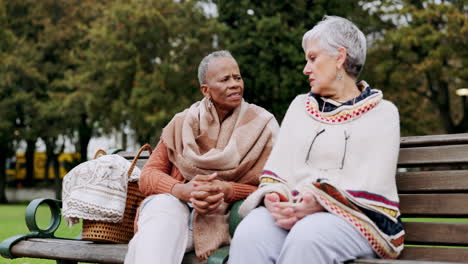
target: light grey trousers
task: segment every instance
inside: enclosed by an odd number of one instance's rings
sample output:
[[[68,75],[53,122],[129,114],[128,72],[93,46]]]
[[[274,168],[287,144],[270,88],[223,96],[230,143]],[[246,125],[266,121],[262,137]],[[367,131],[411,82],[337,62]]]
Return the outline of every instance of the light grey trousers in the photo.
[[[346,221],[330,213],[322,212],[309,215],[297,222],[289,232],[275,225],[274,219],[265,207],[259,207],[250,212],[237,228],[231,242],[229,264],[254,263],[258,264],[275,263],[287,264],[292,263],[321,263],[325,264],[340,263],[358,258],[375,258],[375,254],[367,241]]]
[[[190,226],[191,215],[189,208],[186,203],[169,194],[160,194],[147,197],[142,204],[138,221],[138,231],[129,243],[128,250],[124,264],[153,264],[157,263],[172,264],[180,264],[184,256],[184,253],[193,250],[192,233]]]

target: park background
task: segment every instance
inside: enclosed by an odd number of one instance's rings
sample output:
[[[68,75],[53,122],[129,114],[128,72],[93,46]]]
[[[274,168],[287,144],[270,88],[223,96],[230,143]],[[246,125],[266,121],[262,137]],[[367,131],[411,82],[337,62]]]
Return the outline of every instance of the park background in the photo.
[[[20,192],[40,194],[33,190],[50,189],[53,196],[60,198],[61,177],[72,167],[92,157],[97,148],[134,150],[146,143],[156,145],[162,129],[175,114],[201,98],[197,77],[197,67],[203,57],[214,50],[229,49],[238,62],[245,84],[245,100],[270,110],[280,122],[289,104],[296,95],[309,92],[310,88],[307,79],[302,73],[305,61],[301,45],[302,35],[326,15],[338,15],[352,20],[367,35],[368,55],[361,79],[365,80],[374,88],[382,90],[385,98],[396,104],[400,112],[401,136],[468,132],[468,89],[468,61],[468,2],[464,0],[288,0],[230,0],[194,1],[176,0],[0,0],[0,203],[9,204],[0,207],[0,241],[11,235],[26,232],[26,227],[20,226],[17,219],[23,215],[24,206],[15,195]]]

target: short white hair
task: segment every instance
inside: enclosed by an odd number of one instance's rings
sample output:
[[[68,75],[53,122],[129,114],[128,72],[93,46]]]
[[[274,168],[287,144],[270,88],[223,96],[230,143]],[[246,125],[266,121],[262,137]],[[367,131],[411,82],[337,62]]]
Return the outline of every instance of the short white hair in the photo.
[[[305,52],[305,45],[308,40],[318,40],[320,48],[326,51],[331,55],[338,55],[338,48],[345,48],[347,52],[347,57],[344,66],[345,71],[354,78],[357,78],[361,72],[366,59],[366,38],[362,31],[354,24],[350,21],[344,18],[336,16],[324,16],[323,20],[318,23],[310,30],[303,35],[302,46]]]
[[[207,73],[209,63],[214,59],[220,57],[229,57],[235,60],[230,52],[226,50],[219,50],[221,51],[216,51],[209,54],[203,58],[199,65],[198,70],[198,76],[199,84],[201,85],[205,84],[206,80],[206,71]]]

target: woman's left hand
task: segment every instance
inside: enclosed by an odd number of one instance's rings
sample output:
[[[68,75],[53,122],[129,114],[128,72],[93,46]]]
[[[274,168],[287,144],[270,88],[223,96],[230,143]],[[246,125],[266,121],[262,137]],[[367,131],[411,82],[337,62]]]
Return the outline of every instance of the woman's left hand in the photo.
[[[201,185],[195,187],[191,194],[190,201],[194,207],[195,211],[200,214],[208,214],[217,209],[221,205],[224,200],[224,194],[219,186],[209,185]]]
[[[310,193],[305,193],[299,203],[281,202],[275,204],[275,209],[272,215],[276,220],[276,225],[286,230],[290,230],[294,225],[298,221],[307,215],[322,211],[324,211],[324,209],[316,200],[314,196]]]

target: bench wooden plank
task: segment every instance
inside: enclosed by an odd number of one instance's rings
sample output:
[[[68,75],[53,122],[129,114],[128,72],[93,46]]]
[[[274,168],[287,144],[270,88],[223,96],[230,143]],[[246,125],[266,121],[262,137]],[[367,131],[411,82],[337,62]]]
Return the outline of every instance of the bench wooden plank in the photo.
[[[350,263],[359,264],[453,264],[453,262],[444,262],[424,261],[404,260],[396,260],[378,259],[357,259]]]
[[[400,210],[404,216],[435,217],[468,217],[468,193],[455,193],[453,194],[403,194],[399,195],[400,199]]]
[[[127,251],[127,244],[98,244],[86,241],[76,240],[52,239],[39,239],[35,238],[21,241],[12,248],[12,253],[16,256],[42,258],[48,258],[64,260],[73,260],[86,262],[113,263],[123,263],[123,260]]]
[[[414,244],[431,244],[460,245],[468,245],[468,223],[439,223],[417,222],[405,222],[404,225],[406,233],[405,239],[405,243]]]
[[[117,154],[127,159],[132,160],[133,160],[137,152],[131,151],[133,152],[127,151],[121,151],[117,153]],[[149,156],[149,152],[147,151],[142,151],[142,152],[139,157],[140,158],[142,158],[147,159]]]
[[[32,238],[18,242],[13,248],[12,252],[15,256],[39,258],[65,260],[72,260],[82,262],[117,264],[123,263],[128,248],[128,244],[102,244],[79,240],[57,239],[46,239]],[[186,254],[183,261],[183,264],[202,264],[206,262],[198,260],[194,254]]]
[[[400,147],[403,148],[409,147],[426,146],[452,145],[459,144],[464,144],[468,143],[468,133],[461,133],[459,134],[447,134],[437,135],[417,136],[401,137],[400,142]]]
[[[468,263],[468,248],[450,248],[428,247],[414,247],[406,246],[401,255],[400,259],[410,260],[431,261],[457,262]]]
[[[397,184],[399,193],[416,192],[431,192],[435,191],[440,192],[468,191],[468,170],[453,170],[449,171],[445,170],[446,171],[430,171],[408,172],[403,172],[397,173]]]
[[[400,167],[410,166],[449,165],[464,164],[468,164],[468,145],[452,145],[448,146],[426,147],[408,148],[404,148],[400,149],[398,163]]]

